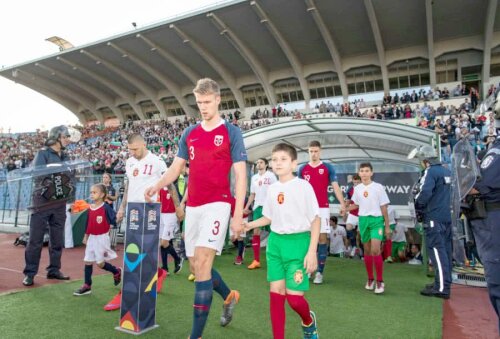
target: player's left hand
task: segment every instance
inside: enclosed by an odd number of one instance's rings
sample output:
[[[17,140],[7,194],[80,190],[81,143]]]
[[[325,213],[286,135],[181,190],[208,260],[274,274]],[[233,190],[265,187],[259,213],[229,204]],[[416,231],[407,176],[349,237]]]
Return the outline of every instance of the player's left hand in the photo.
[[[317,254],[309,251],[304,259],[304,268],[305,268],[307,273],[312,273],[316,271],[317,267]]]

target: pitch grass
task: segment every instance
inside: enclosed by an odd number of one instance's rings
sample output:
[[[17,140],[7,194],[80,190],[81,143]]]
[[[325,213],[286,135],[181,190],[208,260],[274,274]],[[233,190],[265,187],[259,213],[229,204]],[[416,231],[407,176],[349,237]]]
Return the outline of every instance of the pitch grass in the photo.
[[[319,286],[313,285],[306,296],[317,315],[319,334],[323,338],[441,338],[442,322],[442,299],[422,297],[417,293],[427,281],[422,267],[399,264],[385,265],[386,294],[378,295],[364,289],[366,276],[363,262],[359,260],[341,259],[329,257],[325,272],[325,283]],[[75,297],[71,293],[83,283],[78,281],[30,289],[24,292],[0,296],[0,338],[125,338],[131,336],[117,331],[113,328],[118,325],[119,312],[104,312],[101,307],[119,290],[113,285],[111,274],[94,276],[93,293],[88,296]],[[222,300],[215,292],[210,314],[203,338],[272,338],[269,313],[268,292],[265,267],[251,272],[244,266],[232,265],[234,254],[230,252],[216,259],[216,267],[230,287],[241,291],[241,299],[236,308],[233,322],[224,329],[219,324]],[[181,274],[168,277],[158,298],[157,321],[160,327],[141,336],[145,338],[188,338],[192,321],[193,283],[186,279],[189,272],[186,264]],[[286,338],[301,338],[300,318],[287,306]]]

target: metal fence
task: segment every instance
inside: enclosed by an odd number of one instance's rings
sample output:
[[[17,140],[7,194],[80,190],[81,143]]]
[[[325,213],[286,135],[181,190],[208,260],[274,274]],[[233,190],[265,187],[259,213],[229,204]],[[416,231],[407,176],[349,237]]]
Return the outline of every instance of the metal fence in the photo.
[[[0,170],[0,224],[12,225],[16,227],[19,225],[29,225],[31,213],[28,208],[30,204],[33,186],[29,182],[25,181],[7,182],[5,170]],[[90,187],[96,183],[102,182],[102,175],[93,175],[89,176],[80,176],[76,178],[76,200],[88,200],[90,193]],[[120,189],[123,185],[124,175],[112,175],[113,179],[112,184],[116,191],[120,193]],[[118,200],[115,207],[121,202]],[[120,194],[118,194],[120,200]]]

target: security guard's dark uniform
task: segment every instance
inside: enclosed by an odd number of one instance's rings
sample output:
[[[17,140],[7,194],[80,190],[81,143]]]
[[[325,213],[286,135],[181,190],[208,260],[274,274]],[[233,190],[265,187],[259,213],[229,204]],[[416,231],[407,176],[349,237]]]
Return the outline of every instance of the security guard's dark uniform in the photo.
[[[438,162],[430,159],[431,164],[423,173],[419,183],[420,185],[418,194],[415,197],[415,210],[423,216],[423,221],[426,245],[429,257],[436,271],[434,285],[432,289],[420,293],[429,296],[433,296],[445,298],[449,298],[452,279],[451,275],[452,267],[452,234],[450,205],[451,173],[448,169],[444,167]]]
[[[480,164],[481,179],[475,184],[474,188],[480,192],[481,199],[485,202],[486,214],[486,218],[471,220],[471,224],[480,258],[484,266],[489,295],[492,304],[498,317],[500,313],[500,138],[497,138],[493,146],[487,152]],[[499,322],[499,332],[500,330],[500,320]]]
[[[32,278],[38,273],[44,234],[48,228],[50,237],[49,250],[50,263],[47,269],[49,278],[61,279],[62,274],[60,273],[61,263],[61,258],[64,242],[64,230],[66,218],[66,201],[62,201],[51,204],[49,208],[34,210],[31,216],[30,225],[30,233],[29,242],[25,251],[25,262],[24,275]],[[46,147],[38,152],[34,160],[33,166],[38,167],[56,163],[60,163],[69,160],[65,154],[61,151],[61,156],[50,147]]]

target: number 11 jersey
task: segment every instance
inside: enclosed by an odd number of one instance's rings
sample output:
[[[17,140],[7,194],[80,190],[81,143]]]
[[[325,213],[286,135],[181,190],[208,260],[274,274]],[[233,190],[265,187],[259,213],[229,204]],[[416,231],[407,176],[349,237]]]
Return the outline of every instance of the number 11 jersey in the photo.
[[[128,183],[127,202],[138,202],[145,203],[144,193],[146,189],[155,185],[167,169],[166,163],[157,156],[148,151],[148,154],[140,160],[133,157],[127,158],[126,167],[126,172]],[[157,195],[151,198],[153,202],[157,202]]]

